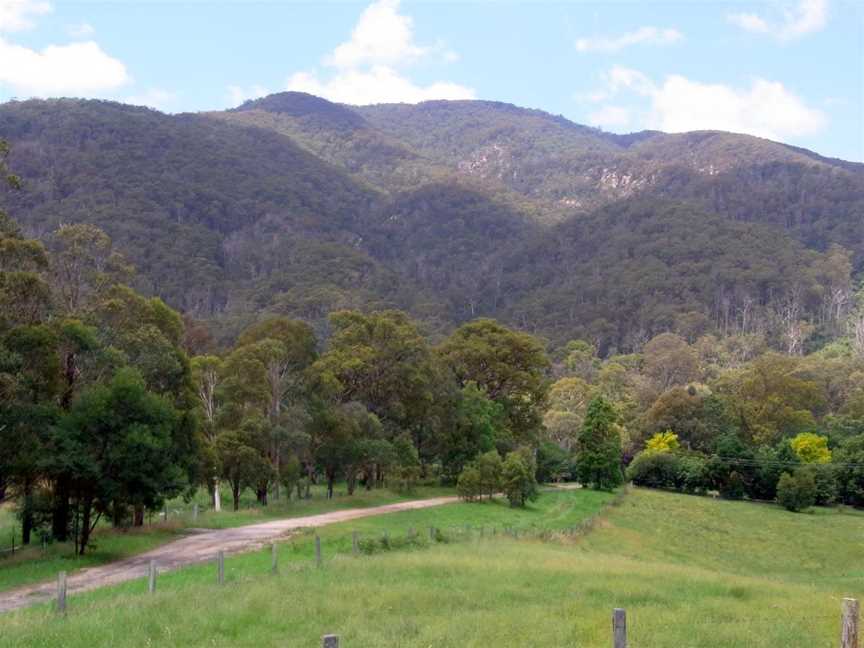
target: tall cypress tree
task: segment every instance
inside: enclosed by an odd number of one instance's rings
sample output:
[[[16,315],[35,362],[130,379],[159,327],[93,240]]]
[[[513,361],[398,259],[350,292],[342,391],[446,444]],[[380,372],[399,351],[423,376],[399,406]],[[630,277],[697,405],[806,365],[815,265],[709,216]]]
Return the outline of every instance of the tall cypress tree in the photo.
[[[613,405],[601,396],[597,396],[590,402],[578,441],[576,466],[579,479],[582,483],[603,490],[611,490],[623,483],[621,438],[617,423],[618,415]]]

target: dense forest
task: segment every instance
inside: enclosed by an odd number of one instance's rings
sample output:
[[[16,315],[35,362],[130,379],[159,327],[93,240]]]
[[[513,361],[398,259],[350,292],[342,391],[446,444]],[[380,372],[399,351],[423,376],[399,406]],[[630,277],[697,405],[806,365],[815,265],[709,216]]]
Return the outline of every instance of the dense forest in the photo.
[[[848,313],[851,282],[834,274],[846,250],[854,276],[864,264],[864,167],[758,138],[719,132],[611,135],[545,113],[492,102],[428,102],[416,105],[345,106],[300,93],[279,93],[224,112],[174,115],[109,102],[69,100],[9,102],[0,106],[0,135],[12,144],[11,162],[24,181],[20,190],[0,195],[27,235],[42,240],[60,224],[89,223],[101,227],[139,271],[134,287],[193,317],[207,320],[220,344],[227,345],[261,313],[302,319],[326,337],[329,312],[344,309],[401,309],[413,315],[438,340],[474,317],[491,317],[561,345],[574,338],[590,339],[603,354],[636,351],[645,340],[669,329],[692,338],[692,328],[721,336],[737,330],[765,334],[774,350],[814,350],[835,335],[839,320]],[[786,341],[790,327],[809,332],[799,342]],[[828,302],[836,297],[838,314],[828,317]]]
[[[345,481],[349,492],[386,485],[409,491],[420,479],[455,484],[468,500],[502,489],[516,506],[534,497],[536,480],[574,479],[605,489],[623,481],[693,492],[778,500],[792,510],[839,501],[864,506],[864,296],[861,289],[864,168],[765,140],[725,133],[611,135],[542,113],[489,102],[432,102],[417,105],[350,107],[295,93],[281,93],[220,113],[174,116],[109,102],[69,100],[11,102],[0,106],[0,165],[0,496],[17,499],[24,543],[36,532],[73,540],[83,553],[99,520],[141,525],[145,511],[203,486],[220,507],[220,485],[229,486],[236,507],[241,489],[252,488],[263,506],[273,497],[305,497],[311,483]]]

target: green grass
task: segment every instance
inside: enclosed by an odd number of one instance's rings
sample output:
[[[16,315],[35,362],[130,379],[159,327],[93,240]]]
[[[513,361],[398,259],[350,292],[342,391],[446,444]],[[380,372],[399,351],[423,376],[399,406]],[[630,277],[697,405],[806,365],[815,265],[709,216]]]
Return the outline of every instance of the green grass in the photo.
[[[478,538],[354,558],[344,552],[352,529],[372,538],[387,528],[394,537],[411,527],[501,524],[539,529],[566,526],[598,509],[609,497],[584,491],[545,493],[532,511],[514,511],[499,505],[455,505],[361,520],[320,530],[326,559],[324,569],[314,569],[308,535],[280,547],[281,574],[268,577],[269,551],[228,558],[228,582],[222,589],[215,585],[212,564],[161,576],[156,596],[145,595],[143,580],[71,598],[67,619],[56,619],[47,606],[0,616],[0,633],[6,646],[218,646],[318,646],[322,633],[338,632],[347,648],[375,646],[423,647],[540,646],[609,647],[611,608],[626,607],[632,648],[834,648],[838,644],[840,598],[864,595],[860,558],[864,544],[864,516],[847,510],[797,516],[773,506],[728,502],[637,489],[598,519],[593,531],[584,537],[543,542],[536,539]]]
[[[244,508],[238,511],[232,511],[230,497],[222,500],[229,508],[219,513],[204,510],[209,500],[206,492],[199,493],[191,503],[180,500],[168,502],[169,520],[155,523],[142,528],[118,531],[103,523],[95,532],[92,543],[85,556],[76,557],[72,543],[52,543],[44,553],[37,538],[30,547],[11,554],[0,554],[0,591],[53,578],[60,571],[70,572],[123,559],[154,548],[176,538],[187,528],[227,528],[282,518],[298,517],[339,510],[377,506],[396,502],[453,494],[452,489],[420,486],[410,493],[398,493],[388,490],[358,491],[352,496],[346,496],[343,486],[340,495],[331,499],[325,499],[323,486],[314,489],[312,500],[276,500],[267,507],[254,507],[254,495],[245,492],[241,503]],[[10,547],[12,533],[18,533],[19,524],[9,505],[0,508],[0,549],[4,538],[9,538]],[[196,500],[201,507],[201,513],[193,521],[192,508]]]

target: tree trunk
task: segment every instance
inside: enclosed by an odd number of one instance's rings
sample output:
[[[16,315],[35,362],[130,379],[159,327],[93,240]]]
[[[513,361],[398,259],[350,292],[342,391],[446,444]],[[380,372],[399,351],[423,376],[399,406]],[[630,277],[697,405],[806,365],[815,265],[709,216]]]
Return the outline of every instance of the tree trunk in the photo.
[[[138,527],[143,527],[144,523],[145,509],[143,504],[136,504],[134,508],[133,521],[133,526]]]
[[[33,508],[32,484],[29,479],[24,482],[24,507],[22,513],[22,544],[29,545],[31,540],[31,536],[34,524]]]
[[[69,492],[68,479],[64,477],[59,477],[55,485],[53,499],[52,522],[52,535],[54,539],[60,542],[64,542],[68,539],[70,506],[69,501]]]
[[[80,540],[78,544],[78,555],[84,555],[90,538],[91,530],[92,498],[86,497],[83,502],[82,520],[79,532]]]
[[[232,484],[233,509],[235,512],[239,510],[239,506],[240,486],[239,482]]]
[[[355,490],[357,481],[356,472],[353,471],[349,473],[347,481],[347,495],[353,495]]]
[[[221,506],[220,483],[217,477],[213,481],[213,496],[212,501],[213,507],[215,512],[221,512],[222,508]]]
[[[327,495],[328,499],[332,499],[335,479],[335,470],[327,469]]]
[[[123,522],[123,508],[124,508],[118,500],[114,500],[112,507],[112,525],[115,529],[121,527]]]
[[[268,505],[268,491],[267,486],[265,483],[263,486],[259,486],[256,493],[257,496],[257,500],[261,505],[266,506]]]

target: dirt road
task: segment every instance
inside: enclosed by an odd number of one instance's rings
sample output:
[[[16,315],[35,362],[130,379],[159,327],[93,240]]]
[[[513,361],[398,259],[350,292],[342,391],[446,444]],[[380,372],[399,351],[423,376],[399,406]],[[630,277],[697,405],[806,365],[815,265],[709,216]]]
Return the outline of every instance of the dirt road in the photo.
[[[303,517],[285,519],[228,529],[211,530],[192,534],[147,552],[122,561],[85,569],[70,575],[67,580],[67,592],[72,594],[144,577],[150,560],[155,560],[160,572],[176,569],[188,565],[213,560],[218,550],[233,553],[254,550],[292,531],[302,528],[315,527],[393,512],[433,507],[458,501],[456,497],[438,497],[367,508],[343,510]],[[46,601],[56,595],[56,584],[52,581],[17,588],[0,593],[0,613]]]

